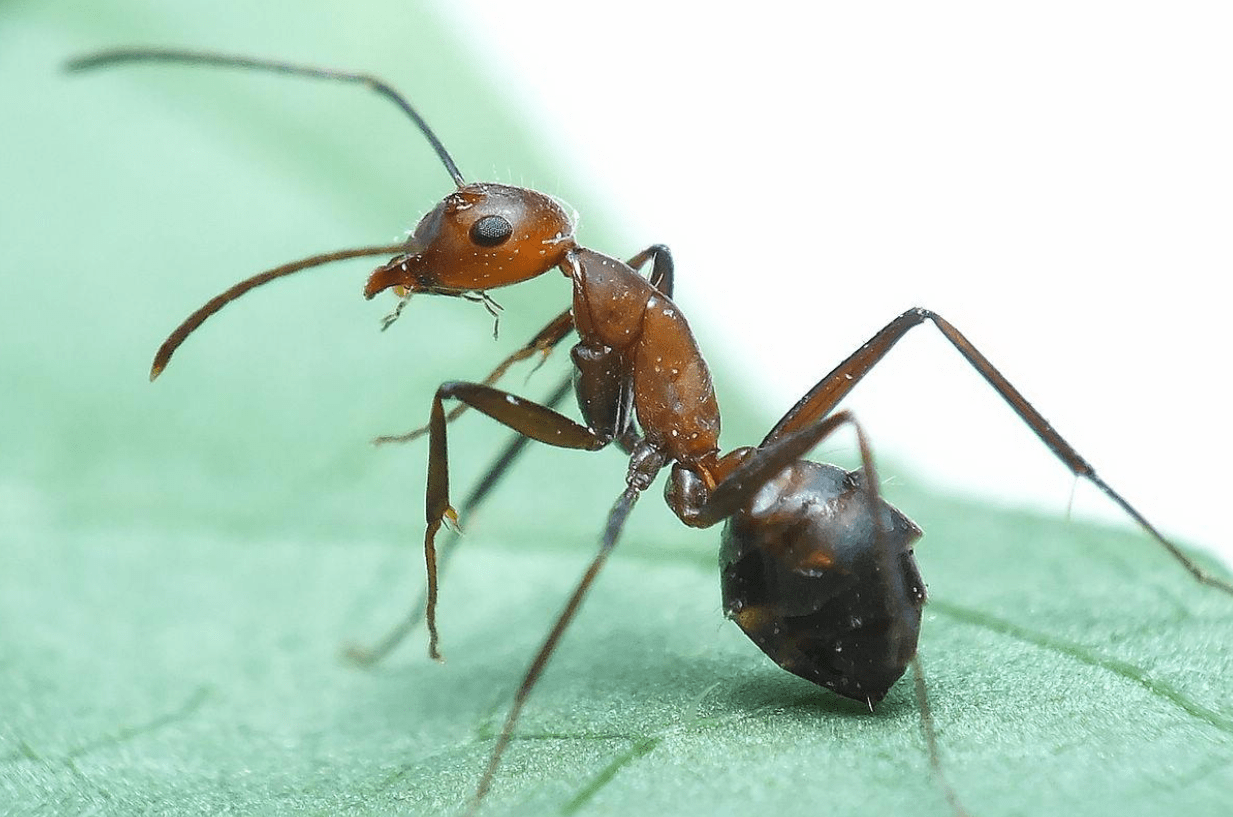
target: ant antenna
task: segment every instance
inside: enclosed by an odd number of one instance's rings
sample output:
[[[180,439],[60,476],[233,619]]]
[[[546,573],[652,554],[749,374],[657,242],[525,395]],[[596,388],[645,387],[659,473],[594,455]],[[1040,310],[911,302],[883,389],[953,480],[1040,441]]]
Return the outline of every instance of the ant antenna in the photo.
[[[377,255],[386,255],[407,250],[407,244],[397,244],[347,249],[321,254],[285,264],[263,272],[237,283],[224,292],[214,297],[184,320],[161,345],[156,354],[149,377],[152,382],[161,374],[178,348],[202,323],[229,303],[254,288],[305,269],[347,259]]]
[[[262,59],[176,49],[145,48],[140,47],[109,50],[73,59],[66,63],[66,70],[76,72],[131,62],[168,62],[195,65],[207,65],[266,71],[315,78],[360,83],[393,102],[410,117],[429,142],[458,187],[464,186],[465,182],[457,166],[442,143],[426,122],[405,98],[384,81],[370,75],[332,70]]]

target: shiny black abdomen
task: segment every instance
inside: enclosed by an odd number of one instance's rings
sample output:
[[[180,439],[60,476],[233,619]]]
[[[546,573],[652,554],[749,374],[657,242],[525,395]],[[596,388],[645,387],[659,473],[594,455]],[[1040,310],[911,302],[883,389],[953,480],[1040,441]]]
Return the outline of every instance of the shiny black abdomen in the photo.
[[[720,557],[724,610],[765,653],[784,669],[845,696],[873,706],[900,676],[915,653],[925,592],[911,549],[922,531],[896,508],[878,499],[882,530],[876,531],[862,474],[819,463],[800,461],[789,467],[760,490],[749,506],[728,520],[723,533]]]

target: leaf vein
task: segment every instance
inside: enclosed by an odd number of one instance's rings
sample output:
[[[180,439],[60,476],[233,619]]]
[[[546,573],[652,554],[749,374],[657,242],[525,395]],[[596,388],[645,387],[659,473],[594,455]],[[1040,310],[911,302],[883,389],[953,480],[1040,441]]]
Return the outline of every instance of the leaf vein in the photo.
[[[1167,682],[1153,677],[1145,670],[1129,662],[1103,655],[1082,645],[1045,633],[1037,632],[985,612],[968,608],[945,601],[930,600],[929,609],[959,621],[981,627],[1063,655],[1088,665],[1103,669],[1140,685],[1156,696],[1175,705],[1193,717],[1233,736],[1233,720],[1191,699]]]

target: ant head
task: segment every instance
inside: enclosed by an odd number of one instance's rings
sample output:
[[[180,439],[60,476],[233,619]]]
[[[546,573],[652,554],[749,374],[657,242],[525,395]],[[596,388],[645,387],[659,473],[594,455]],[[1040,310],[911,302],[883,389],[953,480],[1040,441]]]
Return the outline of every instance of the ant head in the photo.
[[[372,273],[364,291],[367,298],[394,286],[406,293],[422,292],[459,295],[514,284],[538,276],[564,261],[567,252],[575,246],[573,221],[552,198],[529,190],[499,184],[467,183],[444,145],[412,105],[390,85],[371,75],[248,57],[176,49],[122,48],[81,57],[68,62],[68,70],[81,71],[133,62],[157,62],[251,70],[357,84],[374,91],[398,107],[427,140],[458,188],[422,219],[405,245],[358,248],[325,253],[285,264],[239,282],[195,311],[171,334],[157,352],[151,370],[151,380],[159,376],[180,344],[202,323],[228,303],[259,286],[309,268],[345,259],[402,253]]]
[[[367,299],[388,288],[398,287],[409,293],[420,292],[450,294],[478,291],[519,283],[544,273],[561,263],[567,251],[575,246],[572,220],[552,198],[533,190],[492,183],[463,184],[421,219],[408,243],[409,253],[397,256],[371,274],[364,291]]]

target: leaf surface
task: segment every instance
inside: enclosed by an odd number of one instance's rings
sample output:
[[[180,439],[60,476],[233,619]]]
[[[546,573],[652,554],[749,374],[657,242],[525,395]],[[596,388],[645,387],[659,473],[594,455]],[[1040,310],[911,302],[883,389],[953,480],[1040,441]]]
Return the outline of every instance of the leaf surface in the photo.
[[[55,72],[65,56],[131,41],[216,47],[374,70],[413,96],[470,177],[499,166],[531,179],[567,176],[534,148],[534,123],[520,122],[499,88],[467,66],[465,47],[424,13],[334,12],[335,4],[308,3],[294,19],[265,20],[259,11],[216,11],[214,4],[92,3],[89,11],[13,2],[1,13],[0,67],[9,106],[0,216],[4,285],[0,367],[5,389],[0,460],[0,812],[16,814],[435,814],[456,812],[474,787],[520,675],[591,554],[604,515],[623,484],[621,457],[533,449],[483,512],[465,521],[465,544],[442,586],[443,667],[427,660],[420,632],[378,669],[361,672],[338,657],[344,643],[374,636],[405,614],[420,588],[424,444],[373,450],[366,439],[422,423],[436,383],[482,373],[548,319],[569,296],[563,280],[541,281],[502,295],[501,343],[492,343],[490,318],[476,305],[418,299],[387,334],[375,330],[392,304],[362,301],[363,261],[303,274],[226,308],[185,345],[155,387],[145,381],[150,354],[179,318],[237,279],[294,257],[397,237],[447,189],[448,178],[417,135],[382,104],[355,90],[201,71],[134,68],[72,79]],[[918,553],[931,593],[921,644],[945,772],[971,814],[1228,814],[1233,798],[1233,600],[1198,586],[1142,535],[1020,514],[926,494],[904,478],[889,496],[928,531]],[[684,530],[651,491],[534,695],[491,793],[487,814],[948,814],[925,750],[910,682],[902,680],[874,714],[777,670],[720,614],[714,532]],[[468,416],[450,436],[456,486],[466,486],[506,438],[488,422]],[[773,418],[727,403],[726,442],[755,441]],[[547,392],[566,362],[561,354],[543,372],[507,385],[534,398]],[[613,219],[565,179],[559,192],[600,225]],[[631,240],[599,235],[586,240],[618,254]],[[707,316],[693,316],[706,349]]]

